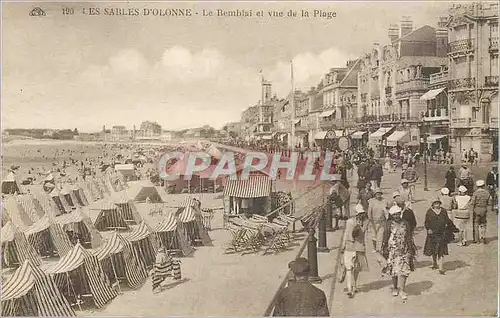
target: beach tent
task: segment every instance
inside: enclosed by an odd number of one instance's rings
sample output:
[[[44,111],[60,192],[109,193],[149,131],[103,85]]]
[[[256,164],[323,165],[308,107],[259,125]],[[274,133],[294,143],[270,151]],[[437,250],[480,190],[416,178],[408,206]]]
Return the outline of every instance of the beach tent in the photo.
[[[163,203],[163,202],[157,190],[154,186],[143,186],[142,188],[135,197],[134,200],[136,202],[143,202],[147,200],[145,199],[149,197],[151,201],[151,203]]]
[[[80,206],[88,206],[89,204],[89,203],[85,194],[83,190],[80,186],[76,186],[75,184],[71,190],[77,202]]]
[[[124,238],[119,233],[115,232],[110,239],[103,244],[95,253],[108,277],[110,280],[125,281],[129,287],[136,289],[142,286],[148,275],[145,265],[142,261],[130,242]]]
[[[16,175],[12,172],[10,172],[2,182],[2,194],[19,194],[23,193],[20,186],[21,184],[17,179]]]
[[[144,263],[148,269],[153,266],[156,258],[156,254],[158,250],[158,241],[157,236],[149,225],[143,220],[129,235],[126,239],[131,242],[133,247],[135,251],[144,262]]]
[[[93,177],[90,181],[90,183],[95,192],[97,200],[104,198],[104,193],[102,188],[97,178]]]
[[[61,194],[67,203],[71,208],[75,208],[79,206],[80,206],[77,201],[76,198],[73,193],[72,189],[69,188],[68,185],[64,185],[61,191]]]
[[[112,191],[110,187],[106,182],[106,178],[107,177],[103,176],[102,177],[98,179],[98,183],[101,188],[104,195],[110,196],[112,193]]]
[[[70,252],[64,256],[52,267],[47,270],[48,274],[53,274],[56,282],[61,291],[65,294],[66,298],[71,300],[75,300],[79,298],[91,298],[97,308],[101,308],[112,299],[116,297],[118,293],[111,286],[109,280],[105,274],[97,257],[93,255],[90,251],[85,250],[78,242]]]
[[[99,213],[94,221],[94,225],[98,231],[104,231],[116,229],[125,230],[130,229],[117,206],[114,204],[106,202],[101,204]]]
[[[36,221],[43,217],[45,213],[42,207],[42,206],[37,198],[31,194],[22,194],[24,195],[20,195],[16,196],[16,198],[19,203],[30,218],[31,220]]]
[[[5,199],[1,204],[5,207],[4,212],[7,219],[11,220],[15,226],[21,230],[25,229],[33,224],[33,221],[28,214],[22,205],[14,195]]]
[[[94,226],[90,218],[86,215],[79,209],[77,209],[71,213],[61,215],[55,218],[56,223],[60,224],[65,232],[69,232],[68,235],[72,235],[69,240],[72,240],[72,244],[76,244],[79,239],[80,243],[86,247],[91,248],[97,248],[102,244],[103,240],[102,236],[98,230]]]
[[[25,260],[20,268],[19,267],[9,279],[2,283],[2,289],[1,304],[3,317],[12,316],[30,316],[49,317],[76,316],[73,310],[67,300],[61,293],[52,277],[43,272],[41,268],[37,266],[28,260]]]
[[[128,224],[139,224],[142,220],[142,218],[139,213],[133,201],[129,199],[124,195],[121,196],[115,199],[114,203],[118,208],[121,213],[122,216],[127,223]]]
[[[194,249],[189,243],[187,234],[181,222],[176,218],[174,213],[168,213],[165,219],[162,220],[154,229],[155,233],[156,233],[161,245],[169,251],[180,252],[183,256],[187,256],[194,252]]]
[[[50,194],[49,194],[57,207],[58,211],[57,215],[56,216],[60,214],[65,214],[71,212],[71,209],[64,198],[62,196],[57,188],[54,188]]]
[[[63,256],[69,252],[73,247],[66,233],[60,225],[52,221],[48,216],[45,216],[34,224],[24,232],[30,245],[42,256],[52,256],[55,254]]]
[[[201,209],[195,202],[193,197],[188,196],[185,201],[183,205],[184,207],[179,209],[177,213],[178,219],[183,225],[186,230],[188,238],[192,245],[201,245],[205,246],[212,245],[211,241],[212,241],[207,231],[204,227],[201,219],[202,215]]]
[[[83,192],[89,203],[90,205],[90,202],[94,202],[98,200],[98,194],[93,184],[90,180],[86,180],[81,184],[81,188],[83,191]]]
[[[34,249],[28,242],[24,233],[20,231],[16,227],[12,222],[9,222],[2,227],[0,240],[2,244],[2,266],[3,268],[20,266],[26,259],[30,260],[34,265],[41,265],[41,260]]]
[[[9,217],[8,213],[5,208],[4,204],[2,203],[0,206],[1,211],[2,215],[1,224],[2,227],[8,222],[10,221],[11,223],[10,215]]]

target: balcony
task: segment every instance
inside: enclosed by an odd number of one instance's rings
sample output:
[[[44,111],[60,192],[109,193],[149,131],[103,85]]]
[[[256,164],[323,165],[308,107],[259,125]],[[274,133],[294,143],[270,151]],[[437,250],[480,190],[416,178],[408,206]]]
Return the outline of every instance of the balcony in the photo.
[[[413,79],[411,80],[398,83],[396,88],[397,92],[418,91],[423,90],[427,90],[429,85],[429,79],[423,78],[419,78],[421,79]]]
[[[485,79],[485,86],[488,87],[493,87],[498,88],[499,82],[499,76],[486,76]]]
[[[467,128],[471,126],[472,120],[471,118],[453,118],[451,121],[451,127],[454,128]]]
[[[343,126],[343,122],[342,119],[334,119],[330,120],[320,120],[319,127],[320,125],[320,128],[324,129],[339,128]]]
[[[448,81],[448,71],[446,71],[442,72],[433,74],[430,75],[429,82],[430,85],[435,85],[444,83]]]
[[[428,122],[437,121],[442,121],[449,120],[448,110],[445,108],[439,108],[437,109],[432,109],[428,110],[424,113],[423,120]]]
[[[471,89],[475,87],[475,78],[459,78],[461,79],[456,79],[450,80],[449,86],[451,90],[466,89]]]
[[[471,39],[461,39],[463,40],[459,40],[452,42],[451,41],[448,45],[448,53],[451,54],[455,53],[471,51],[473,48],[473,40]]]
[[[392,91],[392,87],[388,86],[389,87],[385,87],[385,94],[387,95],[391,95]]]
[[[493,37],[489,39],[489,50],[490,52],[494,51],[498,51],[498,37]]]

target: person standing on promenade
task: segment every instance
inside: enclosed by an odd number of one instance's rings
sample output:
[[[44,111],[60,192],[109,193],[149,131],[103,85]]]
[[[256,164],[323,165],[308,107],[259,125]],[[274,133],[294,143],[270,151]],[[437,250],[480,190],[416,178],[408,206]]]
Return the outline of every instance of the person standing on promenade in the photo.
[[[340,250],[343,254],[344,264],[346,271],[347,294],[351,299],[357,291],[357,282],[360,271],[368,271],[368,264],[366,256],[366,252],[365,237],[368,226],[368,220],[366,211],[360,203],[355,206],[356,216],[347,220],[342,245]]]
[[[357,200],[357,204],[361,204],[366,212],[367,210],[368,212],[369,200],[374,197],[374,193],[372,189],[371,190],[371,185],[370,183],[366,183],[364,189],[360,189],[358,195]]]
[[[486,184],[492,198],[493,209],[497,210],[497,214],[498,213],[497,200],[497,194],[499,182],[498,181],[498,170],[497,166],[493,166],[486,176]]]
[[[461,185],[465,186],[468,190],[468,194],[471,195],[473,194],[473,177],[472,173],[466,164],[462,164],[461,168],[459,170],[458,176],[459,182],[459,186]]]
[[[401,185],[397,190],[401,196],[401,200],[403,200],[403,202],[408,202],[410,205],[412,201],[413,203],[413,193],[409,185],[409,181],[406,179],[402,179],[401,181]]]
[[[456,185],[456,181],[457,177],[453,166],[450,166],[448,171],[446,172],[445,179],[445,187],[449,189],[450,194],[455,192]]]
[[[384,225],[382,238],[379,251],[386,260],[388,265],[382,270],[383,273],[391,276],[393,285],[392,291],[392,295],[396,297],[400,294],[403,300],[407,300],[406,286],[406,282],[409,275],[414,269],[411,260],[415,254],[414,246],[409,225],[407,221],[402,218],[402,209],[397,205],[389,208],[389,217]]]
[[[382,166],[378,160],[375,160],[375,161],[371,168],[369,173],[370,179],[371,184],[373,189],[378,188],[380,188],[381,182],[383,175],[383,170]]]
[[[469,205],[471,198],[467,193],[467,188],[464,186],[460,186],[458,189],[458,194],[453,198],[452,202],[453,212],[455,223],[459,230],[459,246],[467,246],[467,231],[469,223],[470,217],[470,212]]]
[[[409,164],[408,167],[403,174],[403,179],[404,179],[408,181],[408,185],[410,189],[411,195],[411,202],[414,203],[414,201],[415,185],[419,178],[418,174],[414,168],[413,164]]]
[[[489,192],[485,189],[485,180],[479,180],[475,183],[478,189],[473,193],[470,203],[470,208],[472,212],[473,216],[473,237],[474,243],[481,243],[486,244],[486,232],[487,216],[488,212],[491,213],[492,207],[491,196]]]
[[[337,212],[335,216],[335,230],[339,229],[338,223],[340,219],[347,220],[350,216],[350,193],[348,189],[342,184],[341,176],[337,174],[333,174],[331,182],[332,182],[332,186],[329,193],[330,197],[330,204],[333,204],[336,208]]]
[[[427,236],[425,241],[423,254],[426,256],[432,256],[433,264],[431,269],[439,269],[439,274],[444,275],[444,256],[448,254],[448,245],[453,239],[453,232],[459,232],[459,230],[455,227],[453,223],[449,218],[446,210],[441,205],[441,199],[438,197],[431,202],[431,207],[427,212],[425,218],[425,228],[427,231]]]
[[[445,209],[447,212],[449,217],[451,218],[452,204],[452,199],[449,195],[449,193],[450,193],[448,188],[445,187],[440,190],[440,194],[439,198],[441,201],[441,207]]]
[[[294,317],[305,316],[313,317],[322,316],[329,316],[329,309],[328,311],[326,296],[324,292],[310,283],[308,279],[310,270],[308,260],[304,258],[299,258],[289,263],[289,267],[295,276],[295,280],[289,282],[288,286],[281,290],[278,295],[276,305],[273,312],[273,316],[279,317],[286,316],[296,316]]]
[[[368,201],[368,217],[370,221],[373,233],[372,234],[372,241],[374,250],[377,250],[377,242],[380,242],[380,236],[382,233],[382,229],[387,219],[387,210],[390,206],[390,203],[382,196],[383,194],[380,188],[375,188],[374,193],[375,197]]]

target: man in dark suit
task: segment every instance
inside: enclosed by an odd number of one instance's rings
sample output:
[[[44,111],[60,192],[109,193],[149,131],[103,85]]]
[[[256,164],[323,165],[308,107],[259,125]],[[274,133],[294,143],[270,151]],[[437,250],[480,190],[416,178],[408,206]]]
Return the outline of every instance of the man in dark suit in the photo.
[[[486,177],[486,184],[492,198],[493,208],[497,210],[497,194],[499,182],[498,179],[498,170],[497,166],[493,166],[491,170],[488,173]]]
[[[295,281],[290,281],[287,287],[281,290],[278,295],[276,305],[272,316],[329,316],[329,312],[327,305],[326,297],[324,292],[311,284],[308,280],[309,274],[309,267],[308,260],[304,258],[300,258],[289,263],[289,267],[295,275]]]

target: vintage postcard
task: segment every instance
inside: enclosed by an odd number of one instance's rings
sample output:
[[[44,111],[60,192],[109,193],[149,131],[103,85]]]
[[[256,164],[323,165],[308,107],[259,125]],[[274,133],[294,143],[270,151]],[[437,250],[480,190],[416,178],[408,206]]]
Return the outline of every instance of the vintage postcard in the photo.
[[[356,1],[237,1],[94,1],[90,2],[2,1],[1,182],[1,316],[493,316],[498,314],[498,172],[499,4],[495,1]]]

